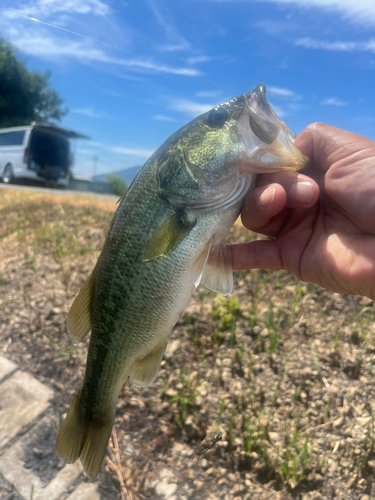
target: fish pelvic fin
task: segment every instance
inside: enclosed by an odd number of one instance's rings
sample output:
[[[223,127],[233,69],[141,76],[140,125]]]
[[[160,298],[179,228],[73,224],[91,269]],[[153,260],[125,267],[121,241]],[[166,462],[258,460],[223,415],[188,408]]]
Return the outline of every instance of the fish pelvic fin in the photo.
[[[94,280],[94,271],[92,271],[73,303],[68,314],[67,327],[68,332],[72,341],[75,345],[79,344],[92,329],[91,318],[91,307],[92,295]]]
[[[227,244],[223,242],[218,245],[212,247],[206,263],[205,264],[200,282],[213,291],[225,296],[229,295],[233,290],[233,274],[231,257],[229,253]]]
[[[81,408],[79,394],[77,394],[74,399],[69,409],[68,414],[61,428],[56,441],[56,451],[60,458],[67,463],[73,463],[80,458],[83,466],[88,475],[95,477],[99,471],[105,454],[113,423],[115,411],[115,406],[100,418],[91,417],[90,419],[84,417],[84,413]]]
[[[168,339],[160,344],[155,348],[147,355],[143,358],[136,361],[131,372],[130,377],[133,385],[137,387],[146,387],[150,385],[155,378],[167,344]]]

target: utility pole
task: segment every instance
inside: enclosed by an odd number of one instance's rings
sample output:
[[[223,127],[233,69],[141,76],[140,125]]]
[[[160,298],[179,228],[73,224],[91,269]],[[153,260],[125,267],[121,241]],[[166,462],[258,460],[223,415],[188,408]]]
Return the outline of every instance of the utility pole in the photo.
[[[96,155],[95,154],[93,158],[94,164],[94,176],[96,176],[97,172],[97,166],[98,156]]]

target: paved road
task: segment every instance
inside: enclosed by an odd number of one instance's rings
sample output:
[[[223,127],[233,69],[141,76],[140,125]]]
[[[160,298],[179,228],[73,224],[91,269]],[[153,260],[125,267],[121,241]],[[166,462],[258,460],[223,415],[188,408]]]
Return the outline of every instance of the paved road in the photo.
[[[10,189],[25,190],[37,192],[41,192],[51,194],[62,195],[66,195],[81,196],[86,197],[103,199],[116,202],[120,198],[117,195],[105,194],[83,191],[77,191],[62,189],[58,189],[46,188],[42,186],[28,186],[17,184],[8,184],[0,183],[0,189]]]

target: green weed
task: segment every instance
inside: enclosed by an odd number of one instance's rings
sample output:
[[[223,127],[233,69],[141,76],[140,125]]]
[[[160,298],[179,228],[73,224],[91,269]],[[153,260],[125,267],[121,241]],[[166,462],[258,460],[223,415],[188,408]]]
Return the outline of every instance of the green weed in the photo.
[[[201,380],[195,380],[189,373],[185,373],[180,369],[180,387],[178,394],[172,398],[172,410],[174,414],[174,421],[183,424],[186,420],[187,416],[191,413],[197,412],[198,408],[196,402],[196,398],[198,394],[198,389],[201,383]]]
[[[69,343],[68,348],[66,348],[61,344],[54,339],[49,335],[46,332],[42,331],[42,334],[54,345],[55,345],[58,350],[60,355],[66,357],[70,360],[72,359],[74,350],[74,345],[70,340]]]
[[[273,304],[270,299],[269,305],[269,309],[267,319],[265,322],[265,326],[269,333],[268,337],[269,341],[267,352],[268,355],[271,359],[273,355],[277,350],[280,343],[280,331],[281,325],[284,319],[284,315],[279,307],[277,310],[276,315],[276,321],[274,317]]]

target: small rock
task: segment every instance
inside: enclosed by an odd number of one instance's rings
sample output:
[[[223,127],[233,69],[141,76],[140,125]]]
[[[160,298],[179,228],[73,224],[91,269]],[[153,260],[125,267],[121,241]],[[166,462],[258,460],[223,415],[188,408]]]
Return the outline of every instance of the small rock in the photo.
[[[242,484],[238,483],[234,485],[231,491],[231,495],[237,496],[240,495],[246,491],[246,487]]]
[[[341,427],[344,422],[344,417],[340,417],[338,418],[333,422],[333,426],[336,428]]]
[[[204,458],[204,459],[201,460],[200,465],[205,471],[208,467],[208,460]]]
[[[158,482],[158,483],[155,488],[156,493],[164,498],[171,498],[172,496],[176,491],[178,487],[176,483],[168,483],[166,479],[161,480],[163,481]]]
[[[197,426],[195,424],[192,416],[190,414],[186,419],[184,425],[185,430],[189,438],[192,439],[196,437],[198,432]]]
[[[180,347],[180,340],[176,339],[177,340],[170,341],[168,344],[164,353],[164,358],[167,360],[171,359],[175,353],[176,352],[177,352]]]
[[[262,330],[262,328],[260,326],[256,325],[255,327],[254,325],[252,332],[253,330],[253,334],[256,336],[259,335]]]
[[[33,448],[33,454],[38,458],[42,458],[43,456],[43,451],[38,448],[34,447],[36,448]]]
[[[156,478],[152,479],[153,478],[146,477],[144,483],[144,489],[147,490],[153,490],[158,483],[158,481]]]

